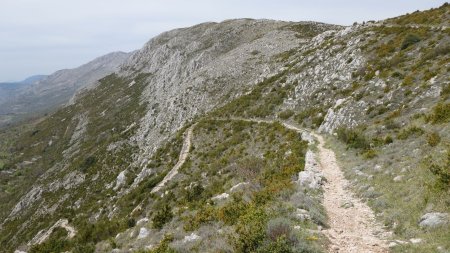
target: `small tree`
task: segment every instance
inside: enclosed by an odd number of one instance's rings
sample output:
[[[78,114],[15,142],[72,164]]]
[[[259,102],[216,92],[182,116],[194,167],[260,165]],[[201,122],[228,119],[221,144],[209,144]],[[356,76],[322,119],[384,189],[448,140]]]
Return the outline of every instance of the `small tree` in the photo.
[[[158,211],[152,219],[154,229],[155,228],[160,229],[168,222],[173,218],[173,214],[169,205],[167,204],[165,205],[164,205],[162,209]]]

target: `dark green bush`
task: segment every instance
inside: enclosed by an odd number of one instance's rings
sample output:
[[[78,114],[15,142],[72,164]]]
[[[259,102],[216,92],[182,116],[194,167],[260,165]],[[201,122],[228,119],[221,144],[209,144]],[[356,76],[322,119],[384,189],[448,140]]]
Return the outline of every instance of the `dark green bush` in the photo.
[[[168,222],[173,219],[173,214],[170,206],[168,205],[170,204],[167,204],[163,206],[162,209],[157,212],[152,219],[154,229],[155,228],[160,229]]]
[[[387,135],[384,139],[384,144],[388,144],[393,143],[393,138],[389,135]]]
[[[72,252],[75,253],[94,253],[95,251],[95,245],[92,243],[87,243],[85,244],[76,244],[73,249]]]
[[[438,103],[433,109],[433,111],[429,118],[429,120],[434,124],[450,122],[450,103]]]
[[[134,227],[136,224],[136,220],[133,218],[129,218],[127,221],[127,226],[130,228]]]
[[[184,197],[187,202],[191,202],[196,201],[202,198],[202,194],[204,191],[205,190],[203,186],[199,184],[197,184],[190,188],[187,188],[184,192]]]
[[[403,50],[421,41],[421,38],[416,35],[412,34],[408,34],[404,39],[401,45],[401,50]]]
[[[75,239],[77,243],[81,245],[89,243],[89,242],[96,243],[114,236],[120,231],[124,230],[127,226],[125,221],[119,220],[110,220],[106,218],[102,218],[95,223],[91,224],[93,223],[84,222],[78,226],[78,233]]]
[[[441,139],[438,133],[436,132],[432,132],[427,135],[427,143],[431,146],[433,147],[438,145]]]
[[[353,129],[349,129],[344,127],[339,127],[341,128],[338,128],[336,132],[337,132],[338,139],[342,141],[347,144],[348,148],[361,149],[366,150],[370,148],[370,144],[366,137],[359,131]]]
[[[284,120],[288,119],[294,115],[294,111],[288,109],[288,110],[283,111],[278,114],[278,117]]]
[[[397,136],[398,139],[403,140],[404,140],[412,136],[419,136],[423,135],[425,131],[421,128],[416,126],[411,126],[405,129],[402,129],[398,135]]]
[[[426,164],[428,164],[428,170],[434,174],[437,178],[438,179],[438,183],[437,187],[442,189],[443,190],[449,190],[450,188],[450,151],[448,150],[447,149],[446,159],[440,162],[434,161],[430,159],[426,160]]]
[[[81,171],[84,173],[86,173],[88,169],[92,167],[97,161],[96,157],[90,156],[85,159],[80,167]]]

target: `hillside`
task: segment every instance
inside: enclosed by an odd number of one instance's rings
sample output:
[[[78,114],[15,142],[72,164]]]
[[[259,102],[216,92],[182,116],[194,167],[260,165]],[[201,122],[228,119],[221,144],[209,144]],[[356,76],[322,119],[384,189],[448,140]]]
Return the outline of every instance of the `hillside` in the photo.
[[[130,54],[121,52],[115,52],[97,58],[77,68],[60,70],[48,76],[35,76],[16,84],[8,85],[9,89],[5,91],[0,84],[0,127],[13,124],[21,121],[42,116],[44,113],[51,112],[68,102],[78,90],[87,87],[94,85],[97,80],[110,74],[116,71],[121,64],[126,60]]]
[[[385,20],[346,27],[313,22],[291,22],[243,19],[201,24],[164,33],[154,38],[128,58],[116,72],[100,79],[95,86],[80,91],[70,104],[37,121],[5,129],[0,132],[0,240],[5,252],[222,252],[359,252],[369,249],[374,252],[445,252],[450,250],[450,198],[450,142],[449,26],[450,7],[446,4],[438,8]],[[346,224],[352,220],[359,220],[361,224]]]

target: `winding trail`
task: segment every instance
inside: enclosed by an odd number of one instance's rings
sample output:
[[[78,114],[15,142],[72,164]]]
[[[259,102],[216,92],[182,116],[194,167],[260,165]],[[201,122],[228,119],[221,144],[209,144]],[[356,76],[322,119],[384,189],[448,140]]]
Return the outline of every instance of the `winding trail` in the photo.
[[[389,252],[386,240],[382,238],[388,237],[388,233],[376,222],[374,213],[367,204],[363,202],[346,189],[349,184],[342,171],[338,165],[333,151],[324,147],[324,140],[322,136],[298,127],[286,122],[280,122],[284,127],[301,133],[308,132],[318,140],[318,147],[317,155],[320,161],[320,166],[326,179],[326,182],[323,188],[324,192],[324,197],[323,204],[328,215],[330,228],[322,231],[328,238],[330,242],[328,252],[333,253],[385,253]],[[246,119],[236,118],[236,120],[242,120],[255,122],[274,123],[275,121],[256,119]]]
[[[193,134],[193,130],[196,124],[195,124],[191,126],[186,130],[186,135],[184,139],[183,145],[180,153],[178,161],[176,164],[169,173],[165,176],[163,180],[156,185],[152,190],[151,192],[153,193],[157,192],[169,181],[176,175],[178,174],[178,171],[182,166],[185,162],[188,156],[191,146],[192,138]]]
[[[330,241],[329,252],[362,253],[380,253],[389,252],[386,241],[387,240],[381,239],[387,235],[381,226],[376,222],[374,214],[370,207],[355,196],[345,188],[349,184],[342,171],[337,164],[334,152],[324,147],[324,141],[322,136],[313,133],[313,136],[319,141],[318,146],[318,155],[323,173],[327,181],[324,186],[324,206],[327,212],[329,219],[329,229],[323,231]]]
[[[317,153],[322,171],[326,179],[326,182],[323,188],[324,192],[324,198],[323,203],[329,218],[329,228],[323,231],[330,241],[328,252],[333,253],[388,253],[387,241],[383,238],[388,235],[381,226],[376,222],[374,214],[370,207],[355,196],[345,188],[350,184],[345,178],[343,173],[336,161],[335,155],[333,151],[324,147],[324,141],[323,137],[317,134],[298,127],[292,124],[285,122],[279,122],[285,127],[300,133],[308,132],[318,140],[318,149]],[[151,191],[153,193],[158,191],[177,174],[179,169],[185,162],[189,153],[195,125],[193,125],[187,129],[181,152],[177,163],[158,185]],[[215,119],[217,120],[240,120],[259,123],[275,123],[275,120],[239,118]]]

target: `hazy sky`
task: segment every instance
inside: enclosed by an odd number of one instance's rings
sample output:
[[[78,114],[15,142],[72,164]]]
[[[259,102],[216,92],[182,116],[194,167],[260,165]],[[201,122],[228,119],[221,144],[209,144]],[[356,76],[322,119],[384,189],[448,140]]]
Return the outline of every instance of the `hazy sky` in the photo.
[[[441,6],[445,1],[429,0],[266,0],[119,0],[0,0],[0,81],[20,80],[35,74],[49,74],[59,69],[76,67],[106,53],[114,51],[130,51],[141,48],[144,43],[161,32],[174,28],[190,26],[201,22],[216,21],[233,18],[263,18],[293,21],[303,21],[310,20],[345,25],[349,25],[356,21],[377,20],[419,10]]]

